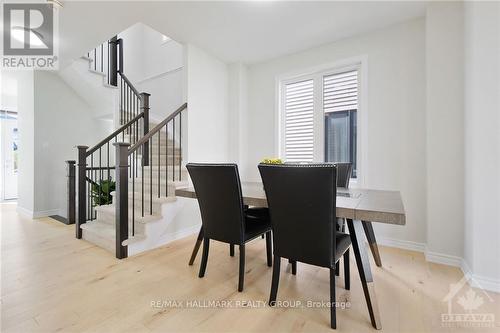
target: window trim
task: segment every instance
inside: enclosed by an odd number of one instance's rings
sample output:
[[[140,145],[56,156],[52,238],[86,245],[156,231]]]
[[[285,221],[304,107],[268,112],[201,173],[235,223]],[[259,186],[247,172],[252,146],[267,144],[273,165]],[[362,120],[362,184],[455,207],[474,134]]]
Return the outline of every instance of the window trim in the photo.
[[[284,106],[284,86],[289,83],[301,80],[313,78],[315,90],[314,99],[314,160],[319,161],[324,161],[325,152],[324,149],[325,142],[324,131],[325,129],[322,93],[317,93],[323,91],[323,76],[334,74],[356,69],[358,70],[358,88],[357,131],[357,179],[351,178],[351,184],[355,186],[363,186],[366,182],[366,172],[363,171],[368,169],[366,148],[368,140],[368,111],[367,102],[368,90],[367,77],[368,69],[367,56],[360,56],[342,60],[332,63],[324,64],[300,71],[297,71],[282,75],[276,77],[276,99],[275,112],[276,116],[275,121],[275,154],[281,158],[285,157],[284,125],[285,121]]]

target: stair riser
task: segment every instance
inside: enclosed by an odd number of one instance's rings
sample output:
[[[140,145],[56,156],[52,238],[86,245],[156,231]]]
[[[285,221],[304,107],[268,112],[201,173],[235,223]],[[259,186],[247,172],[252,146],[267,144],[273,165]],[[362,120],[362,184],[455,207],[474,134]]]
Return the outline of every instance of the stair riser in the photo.
[[[148,161],[148,165],[145,165],[145,167],[151,165],[155,167],[158,167],[158,163],[164,170],[163,166],[168,165],[171,170],[172,165],[175,165],[178,173],[178,168],[180,164],[182,165],[181,160],[180,158],[176,156],[175,160],[171,155],[166,158],[164,157],[168,155],[161,155],[159,159],[156,153],[152,155]],[[136,164],[138,170],[141,170],[141,165]]]
[[[166,133],[162,133],[160,137],[160,141],[161,145],[163,145],[168,142],[169,146],[171,146],[173,141],[171,138],[170,134],[169,137],[169,139],[166,139],[165,134]],[[126,142],[130,142],[130,140],[134,140],[132,141],[136,142],[138,141],[136,136],[132,135],[132,136],[127,135],[129,134],[125,134],[123,137],[124,140],[126,140]],[[154,143],[152,144],[157,144],[158,142],[158,138],[156,134],[155,134],[151,140]],[[140,134],[138,138],[140,139],[144,136]],[[176,146],[178,147],[177,137],[176,140]],[[122,138],[121,135],[120,138]]]
[[[96,245],[104,249],[113,253],[115,252],[114,244],[113,241],[101,236],[101,235],[95,233],[88,230],[82,230],[82,238],[87,241]]]
[[[105,211],[99,211],[98,214],[99,222],[114,226],[115,226],[116,222],[115,214]],[[136,219],[135,224],[135,228],[136,232],[141,232],[142,234],[145,228],[145,224],[138,221],[141,216],[141,211],[139,207],[136,207],[135,213]],[[132,230],[132,221],[131,214],[132,216],[132,211],[133,210],[129,209],[129,230]],[[149,206],[147,206],[146,208],[145,206],[144,216],[149,216]]]
[[[133,190],[137,193],[135,199],[140,201],[142,199],[141,195],[142,191],[142,186],[136,184]],[[149,184],[145,184],[144,187],[144,197],[149,203],[150,191],[151,187]],[[167,195],[168,193],[168,197],[174,197],[175,195],[175,187],[169,185]],[[153,184],[152,188],[152,192],[153,198],[157,197],[158,193],[158,186],[154,184]],[[165,186],[163,185],[164,186],[160,186],[160,194],[161,196],[165,196]],[[129,188],[129,190],[132,191],[132,186],[130,183]]]

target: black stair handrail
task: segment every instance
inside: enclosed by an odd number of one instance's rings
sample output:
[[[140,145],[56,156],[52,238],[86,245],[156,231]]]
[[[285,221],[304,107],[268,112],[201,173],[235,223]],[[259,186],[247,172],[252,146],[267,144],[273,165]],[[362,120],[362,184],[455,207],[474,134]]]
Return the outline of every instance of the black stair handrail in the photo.
[[[125,124],[113,132],[93,147],[91,148],[86,152],[87,156],[89,156],[108,143],[120,134],[125,133],[125,132],[128,128],[139,120],[139,119],[144,118],[144,111],[143,111],[136,116]]]
[[[129,155],[136,151],[140,146],[146,143],[168,123],[173,120],[176,116],[180,115],[183,110],[187,108],[187,103],[184,103],[176,110],[166,118],[158,124],[145,135],[129,149],[128,152]]]

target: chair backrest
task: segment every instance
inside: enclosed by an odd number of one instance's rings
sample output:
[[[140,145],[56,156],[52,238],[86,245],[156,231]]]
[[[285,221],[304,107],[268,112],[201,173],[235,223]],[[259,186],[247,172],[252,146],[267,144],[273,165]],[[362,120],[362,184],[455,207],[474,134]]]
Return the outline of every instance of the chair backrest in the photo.
[[[333,164],[281,165],[274,165],[260,164],[259,168],[267,198],[273,232],[273,246],[275,255],[319,266],[331,268],[334,262],[336,212],[336,168]]]
[[[352,163],[348,162],[335,162],[334,164],[337,168],[337,183],[336,181],[337,187],[349,188],[349,183],[352,173]]]
[[[244,237],[244,221],[243,202],[238,168],[236,164],[208,164],[188,163],[186,167],[192,180],[199,204],[204,232],[204,236],[212,239],[235,244],[242,244]]]

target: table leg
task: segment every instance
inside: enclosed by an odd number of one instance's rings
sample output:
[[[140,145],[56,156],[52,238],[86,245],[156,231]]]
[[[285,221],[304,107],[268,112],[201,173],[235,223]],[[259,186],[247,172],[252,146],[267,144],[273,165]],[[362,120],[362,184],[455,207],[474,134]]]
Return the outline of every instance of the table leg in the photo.
[[[189,261],[189,265],[193,265],[195,259],[197,255],[197,253],[203,240],[203,227],[201,227],[199,232],[197,240],[193,249],[191,257]]]
[[[363,231],[363,226],[362,221],[347,219],[347,223],[352,243],[353,250],[357,264],[358,270],[364,293],[372,325],[375,329],[381,329],[381,324],[377,300],[375,294],[373,278],[370,267],[368,256],[364,242]]]
[[[364,231],[371,250],[373,256],[377,267],[382,267],[381,259],[380,256],[372,224],[370,221],[362,221]]]

